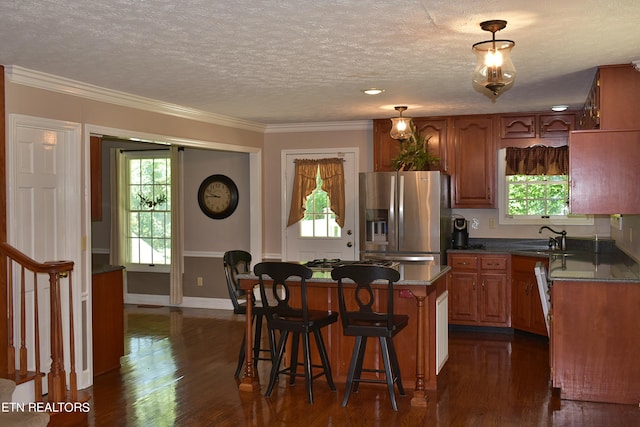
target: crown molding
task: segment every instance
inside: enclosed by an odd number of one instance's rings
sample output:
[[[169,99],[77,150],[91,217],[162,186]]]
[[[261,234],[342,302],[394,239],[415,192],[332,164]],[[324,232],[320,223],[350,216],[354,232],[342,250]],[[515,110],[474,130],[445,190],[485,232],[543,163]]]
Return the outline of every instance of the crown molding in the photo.
[[[274,124],[266,125],[265,133],[281,133],[304,132],[311,132],[315,131],[319,132],[328,131],[356,131],[371,130],[373,127],[373,122],[370,120],[365,120],[361,121],[328,122],[306,123],[284,124]]]
[[[163,114],[224,126],[258,132],[265,132],[264,124],[232,118],[186,107],[104,88],[62,77],[36,71],[13,65],[5,66],[5,74],[9,82],[32,87],[112,104]]]

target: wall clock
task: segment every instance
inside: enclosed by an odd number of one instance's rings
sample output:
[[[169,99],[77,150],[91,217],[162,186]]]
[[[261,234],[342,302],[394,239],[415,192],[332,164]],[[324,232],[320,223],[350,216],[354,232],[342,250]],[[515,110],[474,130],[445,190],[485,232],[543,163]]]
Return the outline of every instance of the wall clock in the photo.
[[[198,193],[198,202],[200,207],[204,214],[213,219],[223,219],[228,217],[236,210],[238,203],[238,188],[231,178],[217,173],[204,179],[199,188]]]

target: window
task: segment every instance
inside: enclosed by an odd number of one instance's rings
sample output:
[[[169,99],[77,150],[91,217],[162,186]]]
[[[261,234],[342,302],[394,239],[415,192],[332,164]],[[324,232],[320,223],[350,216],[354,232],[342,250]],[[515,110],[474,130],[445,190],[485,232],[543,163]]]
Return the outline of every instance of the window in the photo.
[[[336,221],[336,215],[330,208],[330,202],[329,197],[326,191],[322,190],[322,179],[318,168],[316,179],[316,187],[306,199],[305,206],[306,210],[303,218],[300,222],[300,237],[318,237],[341,238],[341,228]]]
[[[125,202],[123,227],[122,234],[125,239],[125,263],[127,267],[136,270],[170,271],[171,258],[171,164],[169,151],[147,151],[123,152],[122,182],[123,194]]]
[[[506,175],[506,150],[502,149],[498,151],[498,180],[500,224],[526,224],[593,225],[593,216],[585,215],[573,215],[569,213],[569,184],[568,175]]]
[[[506,175],[507,195],[507,215],[512,216],[516,215],[545,217],[556,216],[566,216],[568,212],[568,181],[566,175]]]

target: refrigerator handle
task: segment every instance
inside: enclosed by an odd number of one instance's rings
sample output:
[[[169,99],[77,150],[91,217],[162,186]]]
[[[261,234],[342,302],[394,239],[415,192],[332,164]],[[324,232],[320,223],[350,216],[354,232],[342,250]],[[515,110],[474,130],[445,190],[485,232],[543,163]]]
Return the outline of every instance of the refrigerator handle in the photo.
[[[398,225],[397,229],[398,237],[398,246],[397,250],[400,250],[400,242],[404,242],[404,190],[405,184],[404,175],[398,174],[399,179],[398,202],[398,212],[397,219]]]
[[[390,187],[389,204],[389,223],[391,224],[395,224],[395,192],[396,186],[395,179],[395,175],[390,176],[391,183]]]

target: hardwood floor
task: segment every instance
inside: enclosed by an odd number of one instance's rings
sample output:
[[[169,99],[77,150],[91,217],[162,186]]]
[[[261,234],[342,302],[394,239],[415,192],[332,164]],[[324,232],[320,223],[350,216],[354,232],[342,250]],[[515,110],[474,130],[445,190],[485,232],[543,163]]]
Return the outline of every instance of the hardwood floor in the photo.
[[[320,378],[314,384],[314,405],[307,404],[303,380],[298,379],[293,387],[281,379],[269,400],[260,392],[251,393],[239,392],[234,374],[244,323],[244,318],[223,310],[148,308],[127,306],[125,312],[125,352],[120,369],[94,378],[89,426],[406,426],[625,426],[640,425],[640,408],[635,405],[615,405],[561,400],[553,393],[549,383],[548,344],[545,338],[522,334],[451,331],[449,347],[450,357],[438,379],[438,391],[430,393],[427,408],[410,407],[410,389],[407,396],[398,398],[399,413],[392,411],[385,386],[362,384],[358,393],[352,395],[346,408],[340,406],[345,385],[337,383],[338,391],[333,393]],[[260,362],[259,371],[263,390],[268,379],[269,362]]]

